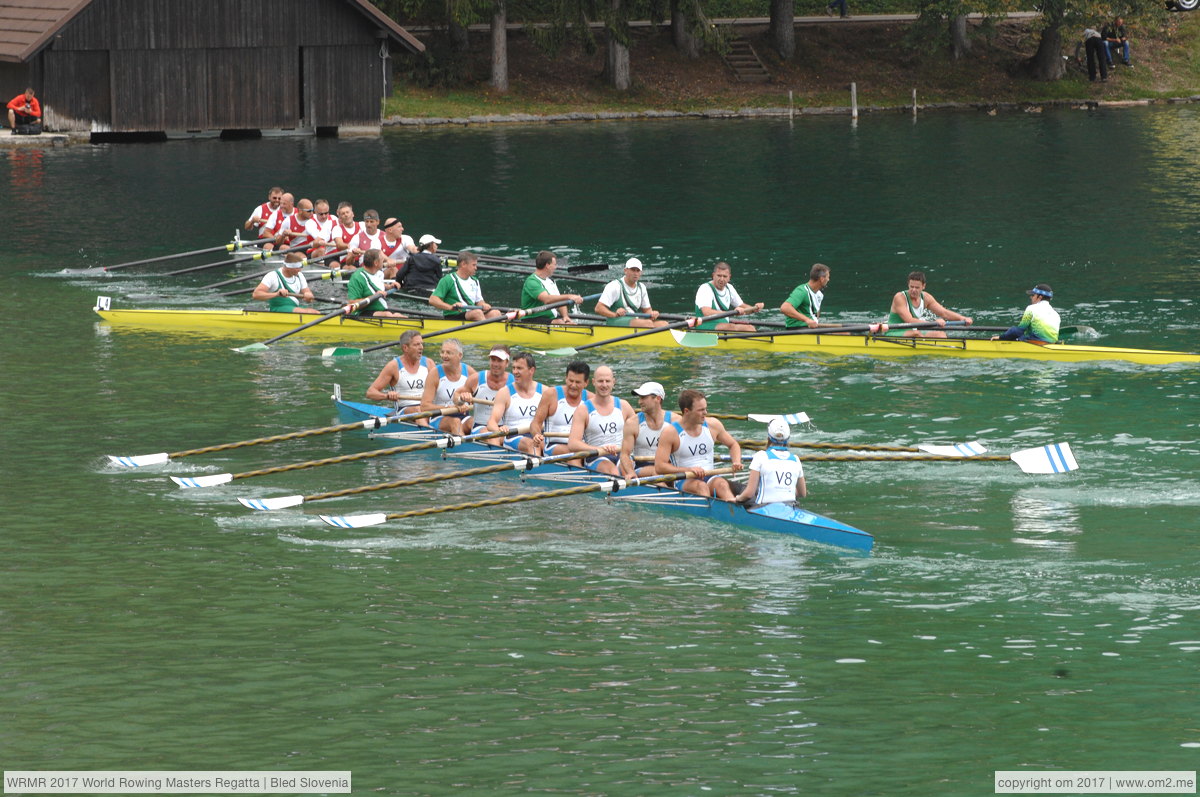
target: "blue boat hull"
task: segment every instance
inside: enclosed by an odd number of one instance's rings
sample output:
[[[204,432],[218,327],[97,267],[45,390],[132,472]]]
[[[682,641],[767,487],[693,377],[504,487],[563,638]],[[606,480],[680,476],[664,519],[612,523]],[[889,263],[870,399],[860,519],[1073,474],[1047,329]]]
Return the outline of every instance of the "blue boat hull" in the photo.
[[[815,542],[863,551],[870,551],[875,540],[870,534],[836,520],[797,507],[775,504],[749,509],[745,505],[682,493],[666,487],[644,485],[630,487],[608,494],[613,499],[681,512],[693,516],[759,530],[791,535]],[[612,477],[581,468],[555,464],[533,468],[525,473],[532,478],[556,482],[587,483],[612,480]],[[375,405],[334,398],[341,422],[351,423],[389,415],[390,409]],[[496,447],[468,442],[456,448],[457,452],[495,459],[523,457]],[[417,440],[437,436],[438,432],[405,424],[396,424],[389,427],[403,430],[400,434]]]

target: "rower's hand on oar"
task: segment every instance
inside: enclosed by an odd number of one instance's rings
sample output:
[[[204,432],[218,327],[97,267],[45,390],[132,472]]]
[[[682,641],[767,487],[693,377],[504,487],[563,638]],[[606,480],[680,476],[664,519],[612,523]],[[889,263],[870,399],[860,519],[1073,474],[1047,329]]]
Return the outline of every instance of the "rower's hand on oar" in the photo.
[[[582,304],[585,300],[583,296],[578,294],[567,294],[566,297],[570,299],[573,303],[578,304]]]
[[[739,308],[738,315],[744,315],[756,313],[762,310],[764,306],[764,302],[758,302],[748,307]]]

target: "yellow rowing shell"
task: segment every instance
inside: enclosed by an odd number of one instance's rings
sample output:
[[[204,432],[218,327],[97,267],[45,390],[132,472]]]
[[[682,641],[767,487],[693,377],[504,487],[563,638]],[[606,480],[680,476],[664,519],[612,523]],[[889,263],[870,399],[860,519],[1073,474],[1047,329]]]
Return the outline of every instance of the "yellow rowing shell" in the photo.
[[[1021,342],[984,340],[975,338],[918,339],[855,335],[784,335],[767,332],[752,338],[718,340],[716,335],[691,332],[674,337],[670,331],[640,337],[618,344],[663,349],[690,349],[701,352],[760,351],[790,354],[859,355],[882,357],[925,355],[966,358],[1008,358],[1068,362],[1115,360],[1144,364],[1200,363],[1200,354],[1191,353],[1070,344],[1039,345]],[[246,338],[248,342],[270,338],[312,320],[315,316],[247,310],[95,309],[106,322],[121,326]],[[631,334],[631,328],[590,325],[546,325],[496,322],[450,334],[465,342],[486,345],[497,343],[533,349],[576,347]],[[429,334],[457,326],[462,322],[437,319],[361,319],[337,317],[298,333],[294,339],[330,343],[353,341],[387,342],[398,339],[409,328]]]

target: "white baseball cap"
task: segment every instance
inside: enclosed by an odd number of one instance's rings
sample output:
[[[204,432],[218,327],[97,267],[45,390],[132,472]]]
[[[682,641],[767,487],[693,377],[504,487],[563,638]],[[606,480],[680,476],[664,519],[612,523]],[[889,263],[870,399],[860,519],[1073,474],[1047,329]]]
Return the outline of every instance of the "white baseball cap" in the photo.
[[[419,245],[423,246],[430,243],[435,243],[440,245],[442,241],[431,234],[425,234],[420,237],[419,241]]]
[[[494,348],[489,352],[489,357],[495,357],[502,360],[507,361],[510,359],[509,352],[501,348]]]
[[[640,271],[643,270],[643,265],[639,258],[632,257],[627,260],[625,264],[625,268],[630,268],[635,269]]]
[[[656,395],[665,400],[665,391],[662,385],[657,382],[646,382],[632,391],[633,395],[638,396],[645,396]]]
[[[769,438],[776,441],[785,442],[790,439],[790,426],[781,418],[774,418],[767,424],[767,433]]]

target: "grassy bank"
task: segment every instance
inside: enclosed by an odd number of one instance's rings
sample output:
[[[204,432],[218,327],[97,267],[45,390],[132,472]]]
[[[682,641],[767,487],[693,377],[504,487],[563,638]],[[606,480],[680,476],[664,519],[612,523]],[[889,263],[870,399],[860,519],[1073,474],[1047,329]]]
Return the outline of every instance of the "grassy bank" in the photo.
[[[510,34],[510,92],[501,96],[486,86],[489,66],[486,33],[474,33],[472,57],[458,88],[421,89],[403,75],[385,106],[385,116],[416,118],[523,114],[542,115],[583,112],[667,110],[687,111],[787,106],[790,89],[797,107],[845,106],[849,103],[848,84],[856,82],[860,106],[904,106],[910,104],[914,88],[921,104],[949,102],[971,103],[1038,102],[1067,99],[1128,100],[1186,97],[1200,92],[1200,12],[1166,14],[1162,19],[1130,26],[1135,68],[1117,67],[1107,83],[1090,83],[1083,67],[1072,64],[1065,79],[1049,83],[1031,79],[1023,66],[1037,48],[1037,34],[1028,22],[1004,22],[991,29],[975,26],[973,51],[959,62],[940,50],[914,46],[908,41],[911,25],[891,23],[841,23],[797,28],[795,58],[785,63],[774,58],[763,29],[738,27],[737,34],[750,41],[773,75],[770,84],[743,84],[734,80],[717,54],[709,53],[694,61],[680,57],[671,46],[669,33],[643,29],[636,31],[631,57],[635,88],[625,93],[610,90],[601,83],[602,55],[570,48],[551,59],[522,34]],[[1073,55],[1074,39],[1063,54]]]

